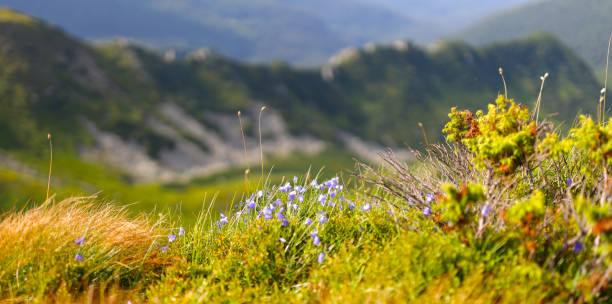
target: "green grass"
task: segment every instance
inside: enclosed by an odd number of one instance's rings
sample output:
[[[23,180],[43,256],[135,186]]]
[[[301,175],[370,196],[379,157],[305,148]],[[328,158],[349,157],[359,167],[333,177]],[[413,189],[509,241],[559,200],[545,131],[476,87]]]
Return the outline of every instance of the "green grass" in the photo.
[[[74,196],[85,196],[95,194],[102,200],[109,200],[128,206],[128,210],[134,214],[141,212],[169,212],[189,223],[195,222],[198,212],[212,204],[215,211],[222,212],[227,211],[230,205],[238,203],[247,194],[261,187],[259,183],[261,173],[260,166],[253,166],[248,177],[248,187],[245,182],[244,169],[236,169],[204,178],[197,178],[187,183],[133,183],[120,171],[115,171],[108,167],[84,161],[69,153],[56,151],[54,155],[51,190],[57,201]],[[298,175],[305,175],[309,169],[312,177],[316,175],[322,178],[330,178],[332,173],[348,174],[354,164],[351,153],[338,148],[331,148],[315,156],[296,154],[289,157],[267,160],[264,170],[265,180],[277,184],[284,180],[289,180]],[[44,201],[46,193],[46,175],[48,168],[48,157],[33,158],[27,155],[14,154],[14,157],[31,166],[39,172],[41,176],[37,178],[21,174],[0,166],[0,210],[5,211],[39,204]]]
[[[196,223],[185,227],[186,233],[169,244],[167,234],[177,234],[179,222],[155,221],[156,216],[136,219],[96,200],[71,200],[55,205],[49,205],[4,219],[0,227],[3,237],[0,241],[0,298],[36,301],[82,301],[90,294],[96,299],[118,299],[122,301],[243,303],[248,302],[340,302],[344,303],[403,302],[425,303],[448,302],[515,302],[566,301],[569,297],[568,286],[558,283],[572,280],[568,275],[550,273],[516,249],[517,242],[502,232],[492,232],[487,237],[466,245],[459,234],[442,234],[430,220],[421,216],[420,212],[395,210],[391,205],[401,202],[378,190],[351,186],[342,193],[347,199],[333,207],[323,206],[317,201],[320,191],[309,188],[299,210],[285,212],[289,225],[285,227],[275,216],[272,220],[257,219],[253,212],[238,217],[232,212],[227,225],[219,227],[207,220],[218,215],[204,211]],[[286,202],[287,193],[275,193],[257,200],[258,206],[279,198]],[[7,248],[29,244],[25,256]],[[321,241],[319,246],[315,245],[310,234],[316,228]],[[389,203],[374,203],[367,193],[386,199]],[[109,239],[120,226],[122,230],[119,241]],[[324,224],[317,223],[321,212],[325,212],[329,220]],[[34,260],[31,254],[43,248],[54,249],[45,251]],[[155,227],[157,235],[137,233]],[[82,236],[86,239],[83,245],[74,244],[73,240]],[[357,203],[356,209],[348,210],[348,199]],[[308,217],[315,222],[307,226],[303,222]],[[75,261],[75,254],[83,255],[83,261]],[[372,209],[367,211],[363,209],[366,203],[371,203]],[[322,252],[326,255],[322,261],[316,261]],[[164,253],[159,247],[169,246]],[[134,222],[126,227],[121,223]]]

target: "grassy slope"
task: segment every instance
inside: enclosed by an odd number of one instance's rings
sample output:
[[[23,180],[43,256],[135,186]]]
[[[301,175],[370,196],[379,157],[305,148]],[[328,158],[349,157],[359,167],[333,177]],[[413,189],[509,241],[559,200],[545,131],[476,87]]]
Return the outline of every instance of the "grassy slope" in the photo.
[[[238,169],[221,174],[203,178],[198,178],[189,183],[163,184],[156,183],[136,184],[130,183],[120,171],[113,170],[100,165],[82,161],[77,158],[55,153],[54,158],[51,191],[57,201],[76,195],[87,195],[96,193],[99,198],[127,204],[131,214],[156,211],[169,212],[182,218],[186,223],[193,223],[196,219],[198,212],[212,204],[215,211],[223,212],[242,199],[248,192],[260,186],[260,167],[252,167],[247,189],[244,177],[244,170]],[[266,181],[277,183],[290,179],[295,175],[304,175],[309,169],[311,176],[326,178],[335,173],[346,174],[345,170],[353,165],[350,153],[337,149],[329,150],[314,158],[299,154],[283,159],[271,159],[264,167]],[[34,177],[22,174],[0,166],[0,212],[38,205],[44,201],[47,181],[46,176]],[[48,171],[48,158],[24,160],[40,172]]]
[[[388,200],[388,203],[373,203],[371,211],[364,206],[372,202],[363,192],[373,190],[351,187],[344,191],[345,200],[334,207],[321,205],[317,200],[320,192],[309,188],[298,212],[286,212],[290,225],[284,228],[279,220],[255,219],[253,213],[243,216],[248,222],[233,218],[224,227],[204,223],[210,215],[205,213],[198,224],[187,226],[185,235],[179,235],[179,225],[165,219],[127,217],[124,212],[91,199],[71,199],[25,212],[6,216],[0,224],[3,237],[0,241],[0,299],[44,301],[83,301],[87,298],[138,302],[142,301],[217,302],[332,302],[353,303],[396,302],[435,303],[441,301],[454,302],[527,302],[532,303],[566,301],[569,296],[568,287],[559,282],[569,282],[572,278],[566,274],[550,273],[531,260],[501,233],[493,233],[467,246],[461,240],[460,235],[439,233],[429,219],[414,211],[400,211],[390,206],[400,201],[380,192],[370,192]],[[317,246],[309,234],[316,229],[322,243]],[[321,211],[326,213],[327,222],[320,225]],[[286,193],[272,194],[286,202]],[[357,202],[355,209],[349,210],[349,200]],[[172,243],[168,242],[167,234],[178,236]],[[75,244],[74,240],[84,237],[84,245]],[[304,225],[305,218],[315,220],[314,224]],[[14,248],[28,248],[23,254]],[[263,197],[269,203],[275,197]],[[75,260],[78,253],[84,261]],[[326,256],[318,261],[321,253]]]
[[[512,9],[484,20],[459,33],[457,36],[470,42],[479,44],[520,37],[536,31],[547,31],[554,34],[578,54],[592,65],[598,68],[605,64],[606,51],[607,47],[606,43],[610,34],[610,21],[608,17],[612,11],[612,4],[605,0],[548,0],[526,5],[516,9]]]

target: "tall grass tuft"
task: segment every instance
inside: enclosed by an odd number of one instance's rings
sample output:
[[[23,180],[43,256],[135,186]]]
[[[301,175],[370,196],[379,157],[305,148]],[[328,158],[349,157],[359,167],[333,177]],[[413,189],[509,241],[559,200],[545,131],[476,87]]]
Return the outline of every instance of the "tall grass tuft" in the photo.
[[[134,287],[142,282],[158,279],[164,266],[169,264],[175,258],[161,253],[157,246],[164,231],[162,226],[163,218],[153,220],[145,216],[129,217],[125,208],[97,202],[95,197],[70,198],[54,204],[49,201],[38,207],[25,211],[6,214],[0,223],[0,294],[0,298],[9,297],[25,297],[29,299],[39,299],[52,296],[62,289],[74,294],[79,294],[92,286],[98,295],[103,293],[112,286]]]

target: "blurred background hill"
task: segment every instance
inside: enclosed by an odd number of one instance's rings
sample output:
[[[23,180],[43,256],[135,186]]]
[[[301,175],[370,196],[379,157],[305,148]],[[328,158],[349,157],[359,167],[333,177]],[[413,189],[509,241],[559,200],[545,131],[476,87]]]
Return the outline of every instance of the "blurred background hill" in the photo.
[[[57,25],[76,36],[95,41],[107,41],[119,36],[126,37],[155,46],[189,49],[208,47],[218,52],[237,59],[255,61],[281,60],[301,64],[321,64],[329,57],[346,46],[360,46],[369,42],[388,42],[399,39],[408,39],[421,43],[430,42],[495,11],[528,1],[524,0],[481,1],[473,0],[447,1],[345,0],[320,1],[282,0],[55,0],[51,3],[45,0],[1,0],[0,6],[7,6],[38,17]]]
[[[610,18],[612,11],[612,2],[605,0],[545,0],[531,3],[511,9],[502,11],[480,21],[459,32],[458,37],[474,44],[482,44],[520,37],[538,31],[545,31],[555,35],[600,72],[605,63],[608,39],[612,28],[612,22]]]
[[[511,96],[530,107],[536,100],[542,74],[550,73],[544,89],[543,116],[570,125],[577,110],[593,114],[602,84],[595,70],[602,63],[567,40],[578,34],[563,35],[522,15],[535,10],[555,23],[568,20],[562,31],[582,31],[576,20],[591,18],[595,8],[607,9],[607,3],[590,0],[587,8],[570,11],[583,17],[564,18],[572,1],[473,1],[326,1],[134,1],[57,0],[53,2],[0,0],[0,37],[0,202],[0,209],[19,207],[26,201],[39,202],[46,189],[46,172],[49,160],[46,133],[53,133],[55,158],[52,188],[61,196],[101,191],[104,198],[126,202],[140,201],[139,208],[180,208],[192,213],[200,209],[206,193],[218,193],[219,211],[239,199],[244,191],[255,188],[260,176],[259,121],[261,117],[265,170],[275,182],[325,167],[324,176],[352,168],[353,158],[378,163],[378,153],[390,146],[407,161],[411,156],[405,145],[420,148],[424,141],[421,122],[430,142],[438,141],[450,107],[483,108],[505,89],[497,71],[502,66]],[[605,53],[607,39],[605,18],[601,18],[597,29],[582,37],[582,46]],[[246,143],[246,156],[237,112],[241,111]],[[244,169],[252,169],[245,186]]]

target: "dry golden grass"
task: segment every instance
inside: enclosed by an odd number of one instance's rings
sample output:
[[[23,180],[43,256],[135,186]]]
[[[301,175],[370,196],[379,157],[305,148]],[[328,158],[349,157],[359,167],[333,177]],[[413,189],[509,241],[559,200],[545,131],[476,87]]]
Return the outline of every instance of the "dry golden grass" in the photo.
[[[11,213],[4,215],[0,224],[0,299],[31,293],[32,298],[24,298],[24,300],[57,298],[60,302],[63,294],[89,294],[88,290],[94,288],[96,298],[105,297],[104,293],[121,286],[133,288],[140,281],[159,277],[165,266],[172,263],[172,257],[161,252],[158,247],[158,243],[164,244],[164,218],[153,220],[143,215],[133,218],[129,217],[125,208],[98,202],[94,196],[67,199],[56,203],[49,201],[38,207],[25,211]],[[74,240],[84,237],[84,245],[76,244]],[[77,253],[83,256],[83,261],[78,261],[74,258]]]

